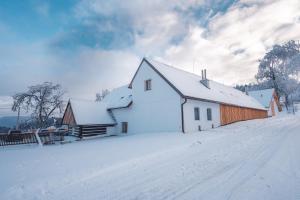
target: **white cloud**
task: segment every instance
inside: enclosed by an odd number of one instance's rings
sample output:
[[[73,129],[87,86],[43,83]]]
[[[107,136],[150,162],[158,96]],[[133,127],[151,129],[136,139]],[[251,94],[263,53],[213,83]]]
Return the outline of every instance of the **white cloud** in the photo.
[[[172,0],[163,1],[159,0],[147,1],[142,0],[126,1],[114,0],[110,1],[94,0],[83,0],[75,7],[75,14],[79,20],[83,21],[83,23],[91,23],[91,21],[100,16],[110,18],[121,18],[123,19],[122,23],[128,24],[130,28],[134,38],[134,43],[133,47],[134,51],[142,55],[157,54],[161,53],[171,43],[174,38],[183,37],[187,32],[187,27],[192,21],[187,22],[186,16],[179,14],[182,12],[186,11],[191,8],[203,4],[204,0]],[[107,26],[108,31],[114,29],[110,26]],[[104,27],[101,23],[101,31]],[[114,24],[114,26],[121,26],[118,24]],[[177,12],[179,8],[181,12]],[[189,20],[193,20],[190,17]],[[122,31],[128,31],[127,29]]]
[[[200,74],[201,68],[208,68],[208,77],[227,84],[244,83],[252,81],[257,70],[258,60],[275,43],[280,43],[290,39],[298,39],[300,35],[300,2],[296,0],[259,1],[255,0],[243,0],[233,5],[223,14],[218,14],[210,19],[207,27],[202,27],[190,10],[200,5],[206,5],[208,1],[202,0],[183,1],[185,0],[165,1],[155,0],[146,2],[141,0],[129,1],[106,1],[86,0],[79,3],[74,11],[79,23],[90,23],[89,18],[96,17],[100,14],[108,17],[116,15],[130,26],[135,41],[131,46],[121,49],[104,50],[97,47],[95,48],[80,47],[74,51],[48,51],[49,43],[44,41],[25,43],[20,43],[0,46],[1,71],[0,76],[0,95],[10,95],[20,91],[26,90],[27,86],[47,81],[59,82],[68,92],[68,97],[93,99],[96,92],[106,88],[110,89],[128,83],[131,79],[143,55],[152,56],[192,72],[195,65],[194,72]],[[2,28],[10,36],[11,31],[0,24],[0,34]],[[91,24],[100,27],[101,23]],[[174,38],[180,39],[174,44]],[[108,26],[106,28],[115,29]]]
[[[61,84],[67,92],[67,98],[72,97],[90,99],[94,99],[95,93],[107,88],[110,89],[123,85],[129,82],[131,77],[134,73],[141,59],[130,51],[122,50],[123,51],[113,50],[99,50],[88,48],[80,48],[79,50],[70,52],[53,52],[46,48],[44,44],[20,44],[15,46],[0,47],[0,58],[2,61],[0,67],[1,71],[0,76],[0,95],[12,95],[17,92],[21,92],[26,90],[28,86],[38,84],[46,81],[50,81]]]
[[[168,48],[162,58],[170,61],[175,64],[177,63],[188,66],[192,66],[193,60],[197,60],[197,68],[204,67],[209,70],[209,75],[219,81],[229,84],[250,82],[254,80],[254,76],[257,70],[258,64],[258,59],[262,58],[267,49],[276,43],[281,43],[291,39],[300,39],[300,25],[299,21],[300,13],[300,1],[296,0],[279,0],[277,1],[269,1],[262,4],[258,5],[252,1],[247,1],[240,2],[231,7],[225,15],[217,15],[209,22],[208,30],[198,27],[191,27],[189,33],[181,44]],[[191,67],[188,68],[191,72]]]
[[[11,108],[13,101],[12,97],[8,96],[0,96],[0,117],[3,116],[9,116],[14,114],[11,110]]]
[[[77,8],[77,15],[80,17],[100,14],[105,16],[120,15],[129,20],[130,24],[134,31],[135,42],[132,48],[135,53],[140,56],[153,56],[177,66],[183,66],[185,70],[193,71],[193,64],[195,67],[194,72],[199,73],[201,68],[208,68],[210,77],[227,84],[244,83],[254,80],[254,76],[257,70],[258,61],[271,46],[276,43],[281,43],[291,39],[296,39],[300,37],[299,20],[300,2],[297,0],[281,0],[271,1],[243,0],[234,4],[223,14],[218,14],[209,20],[208,27],[201,27],[191,13],[189,13],[189,9],[200,5],[209,4],[205,1],[160,1],[158,0],[147,2],[137,0],[129,3],[121,1],[100,1],[93,0],[89,1],[83,1]],[[172,40],[177,37],[185,39],[176,44],[172,44]],[[186,12],[178,12],[178,8],[180,10]]]
[[[94,99],[96,93],[101,91],[103,89],[112,89],[123,85],[129,83],[130,80],[138,66],[141,59],[134,54],[128,51],[117,51],[111,50],[111,51],[88,49],[83,49],[75,55],[66,58],[62,57],[60,59],[62,63],[70,69],[66,71],[59,77],[57,79],[63,81],[63,85],[68,88],[68,96],[71,97],[87,99]]]

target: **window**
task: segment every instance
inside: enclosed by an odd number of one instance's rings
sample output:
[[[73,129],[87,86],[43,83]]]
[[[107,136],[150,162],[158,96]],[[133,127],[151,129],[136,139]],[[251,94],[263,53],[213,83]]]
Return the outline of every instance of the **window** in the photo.
[[[207,120],[210,121],[212,120],[212,112],[211,108],[207,108]]]
[[[145,91],[151,90],[151,79],[147,80],[145,80],[145,86],[144,84]]]
[[[122,133],[127,133],[128,129],[128,122],[122,122]]]
[[[195,120],[200,120],[200,114],[199,109],[200,108],[196,107],[194,109],[194,116]]]

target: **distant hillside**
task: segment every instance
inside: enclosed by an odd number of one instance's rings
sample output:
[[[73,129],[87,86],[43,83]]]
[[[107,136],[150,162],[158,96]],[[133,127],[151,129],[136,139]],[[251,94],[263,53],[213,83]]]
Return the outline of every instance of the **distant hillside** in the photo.
[[[17,121],[17,116],[3,116],[5,117],[0,117],[0,126],[3,127],[9,127],[11,128],[15,126]],[[21,123],[31,118],[27,116],[20,116],[20,123]]]

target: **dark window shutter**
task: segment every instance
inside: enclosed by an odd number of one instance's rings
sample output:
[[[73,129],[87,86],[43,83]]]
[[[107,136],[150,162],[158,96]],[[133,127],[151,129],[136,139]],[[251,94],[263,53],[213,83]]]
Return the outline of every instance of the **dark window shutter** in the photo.
[[[122,122],[122,133],[127,133],[128,131],[128,122]]]
[[[207,120],[210,121],[212,120],[212,112],[211,108],[208,108],[207,111]]]
[[[199,109],[200,108],[196,107],[194,109],[194,119],[196,120],[200,120],[200,114]]]
[[[147,80],[145,80],[144,85],[145,92],[146,91],[151,90],[151,79]]]

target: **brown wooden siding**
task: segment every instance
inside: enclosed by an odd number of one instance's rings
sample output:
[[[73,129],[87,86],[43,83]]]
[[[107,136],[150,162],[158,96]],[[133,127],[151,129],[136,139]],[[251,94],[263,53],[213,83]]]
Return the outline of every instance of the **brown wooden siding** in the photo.
[[[234,122],[247,120],[254,119],[266,118],[267,116],[267,112],[266,110],[262,110],[247,108],[235,106],[230,105],[220,104],[220,115],[221,125],[224,125],[229,124]]]
[[[276,105],[278,107],[278,111],[281,112],[282,110],[282,108],[280,104],[279,99],[275,91],[274,92],[273,94]]]
[[[64,116],[62,122],[63,120],[63,124],[69,125],[72,126],[76,125],[76,122],[72,109],[70,102],[67,106],[67,107],[65,111]]]
[[[275,116],[276,113],[275,112],[274,102],[272,100],[271,102],[271,108],[272,116]]]

